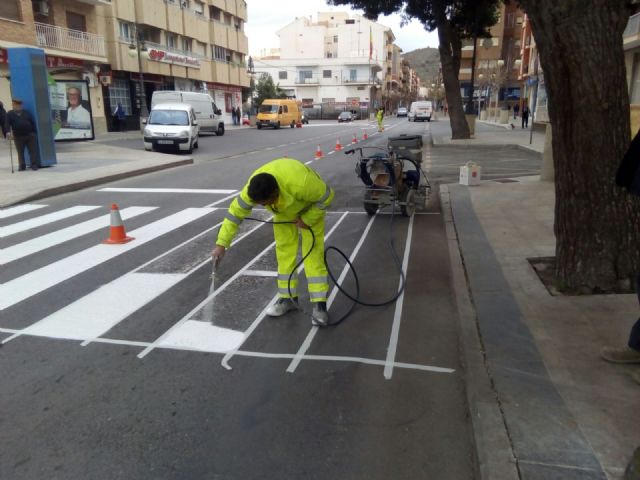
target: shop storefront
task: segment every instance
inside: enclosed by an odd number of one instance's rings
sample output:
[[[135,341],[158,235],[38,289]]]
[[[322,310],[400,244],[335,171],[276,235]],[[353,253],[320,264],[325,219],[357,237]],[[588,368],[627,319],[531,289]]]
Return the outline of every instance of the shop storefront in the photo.
[[[215,104],[222,110],[225,124],[232,125],[232,109],[239,107],[242,115],[242,100],[241,87],[233,85],[228,85],[217,83],[206,82],[206,87],[210,95],[214,100]]]

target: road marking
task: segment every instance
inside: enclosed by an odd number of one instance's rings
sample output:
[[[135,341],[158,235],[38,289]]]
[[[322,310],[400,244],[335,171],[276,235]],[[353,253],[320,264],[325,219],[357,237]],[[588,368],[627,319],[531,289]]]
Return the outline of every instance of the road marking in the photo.
[[[248,269],[243,271],[243,275],[246,276],[268,277],[277,277],[278,273],[275,271],[253,270]]]
[[[229,194],[234,193],[238,190],[220,189],[197,189],[175,188],[114,188],[110,187],[108,188],[103,188],[96,191],[101,192],[112,192],[135,193],[177,193],[200,194]]]
[[[25,204],[0,210],[0,219],[9,218],[9,217],[17,215],[31,211],[41,208],[45,207],[48,205],[40,204]]]
[[[168,233],[210,213],[216,209],[206,208],[189,208],[130,232],[129,236],[135,237],[134,241],[120,245],[108,245],[102,244],[94,246],[41,268],[30,272],[15,279],[0,285],[0,311],[92,268]]]
[[[387,380],[391,378],[393,370],[397,348],[404,296],[404,289],[396,301],[395,306],[394,318],[392,328],[390,340],[387,353],[387,364],[384,370],[384,375]],[[413,222],[415,217],[412,215],[410,218],[406,241],[402,268],[406,275],[408,275],[407,267],[412,241]],[[398,290],[402,287],[402,279],[400,279]]]
[[[157,348],[174,348],[176,347],[191,350],[222,353],[236,349],[243,343],[245,337],[243,332],[217,326],[213,325],[208,321],[191,320],[186,321],[179,329],[172,330],[157,344]]]
[[[294,372],[302,359],[308,350],[318,330],[318,327],[312,327],[289,366],[287,367],[286,371],[290,373]],[[369,232],[372,226],[376,216],[374,214],[370,219],[367,225],[348,260],[353,263]],[[327,301],[327,308],[330,308],[339,290],[335,285]],[[346,263],[338,279],[338,283],[341,285],[349,270],[348,264]]]
[[[305,161],[305,165],[307,165],[313,162],[315,160],[310,160],[306,162]]]
[[[244,332],[245,336],[245,339],[250,337],[253,332],[260,324],[265,317],[267,309],[276,302],[280,295],[276,294],[257,317],[247,330]],[[344,212],[344,213],[333,226],[328,233],[325,234],[325,241],[330,238],[330,237],[350,212]],[[235,355],[236,349],[226,354],[221,363],[224,368],[231,370],[231,368],[228,363],[231,358]],[[243,268],[245,269],[256,261],[269,250],[268,249],[275,245],[275,241]],[[302,272],[303,266],[299,266],[298,273]]]
[[[218,205],[219,204],[231,199],[235,198],[239,193],[237,190],[236,193],[230,195],[214,202],[210,204],[206,205],[206,207],[214,207]]]
[[[14,234],[23,232],[57,221],[100,208],[99,206],[75,206],[58,211],[26,220],[3,227],[0,227],[0,239]]]
[[[138,354],[138,358],[142,358],[155,348],[167,338],[173,335],[173,332],[181,328],[183,324],[190,320],[192,316],[202,308],[209,302],[228,287],[234,280],[240,276],[243,270],[254,261],[253,260],[248,264],[237,272],[223,284],[215,290],[212,294],[208,296],[195,307],[190,312],[177,322],[140,353]],[[231,246],[235,245],[254,232],[265,225],[265,223],[259,222],[256,226],[232,242]],[[276,243],[273,242],[260,254],[253,259],[258,258],[271,248]],[[194,268],[195,270],[211,262],[208,258],[207,260]]]
[[[102,216],[47,234],[41,236],[0,250],[0,266],[51,247],[109,226],[110,214]],[[120,211],[122,219],[126,220],[153,210],[158,207],[129,207]]]

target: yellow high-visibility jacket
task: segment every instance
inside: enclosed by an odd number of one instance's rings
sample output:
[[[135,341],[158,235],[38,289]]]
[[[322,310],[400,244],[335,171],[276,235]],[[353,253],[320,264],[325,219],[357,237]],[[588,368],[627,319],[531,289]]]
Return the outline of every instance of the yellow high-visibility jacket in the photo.
[[[252,177],[260,173],[268,173],[275,177],[279,190],[279,196],[275,205],[265,207],[275,214],[277,220],[282,221],[294,220],[299,216],[307,226],[313,226],[324,217],[324,213],[330,204],[334,196],[334,192],[322,179],[316,172],[296,159],[282,158],[271,161],[254,171],[249,180],[240,193],[232,202],[226,214],[219,232],[216,244],[229,248],[243,219],[250,214],[254,204],[248,194],[248,186]]]

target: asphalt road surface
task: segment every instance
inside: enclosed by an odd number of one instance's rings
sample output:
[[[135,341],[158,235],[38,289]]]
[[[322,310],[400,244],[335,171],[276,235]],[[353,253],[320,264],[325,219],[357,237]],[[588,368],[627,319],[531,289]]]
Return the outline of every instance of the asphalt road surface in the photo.
[[[365,120],[347,124],[317,121],[301,129],[228,131],[223,137],[202,137],[194,165],[137,177],[0,211],[0,372],[4,381],[0,401],[0,478],[5,479],[426,479],[473,479],[476,467],[458,351],[458,329],[443,222],[436,192],[438,181],[457,181],[457,168],[473,155],[484,155],[488,173],[494,168],[496,178],[536,171],[540,160],[525,154],[510,163],[508,152],[467,150],[454,147],[430,147],[426,167],[434,188],[428,208],[410,218],[392,215],[390,207],[371,218],[362,211],[363,187],[354,172],[355,158],[334,151],[337,138],[346,147],[355,134],[360,144],[385,146],[387,137],[403,133],[429,136],[433,130],[448,128],[443,122],[418,124],[390,118],[382,135]],[[391,239],[406,273],[406,287],[398,302],[382,308],[360,307],[339,327],[320,329],[310,326],[310,306],[301,281],[301,310],[275,320],[264,316],[265,309],[276,297],[273,235],[268,225],[246,220],[215,277],[215,290],[211,289],[209,255],[228,204],[256,167],[284,155],[309,163],[337,192],[328,214],[325,245],[336,245],[354,260],[365,300],[378,302],[398,292],[400,276],[390,248]],[[108,233],[108,208],[114,201],[120,206],[128,234],[136,239],[124,245],[102,245]],[[328,309],[334,317],[349,309],[350,301],[332,292]],[[337,276],[345,271],[344,262],[335,257],[329,261]],[[353,278],[347,274],[343,284],[353,289]],[[267,220],[267,211],[255,209],[255,215]],[[139,141],[119,143],[141,149]],[[317,144],[325,156],[315,160]]]

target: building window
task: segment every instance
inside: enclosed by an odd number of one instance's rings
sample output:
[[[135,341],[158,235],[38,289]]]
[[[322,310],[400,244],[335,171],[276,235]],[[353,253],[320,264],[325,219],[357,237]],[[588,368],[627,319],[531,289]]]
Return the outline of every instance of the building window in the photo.
[[[334,36],[333,37],[333,43],[338,43],[338,36],[336,35]]]
[[[214,46],[214,59],[218,61],[225,62],[227,61],[227,56],[226,49],[222,47],[215,45]]]
[[[350,69],[350,81],[355,82],[357,78],[357,70],[355,69]]]
[[[122,79],[113,79],[111,84],[109,87],[109,94],[112,110],[115,110],[116,106],[121,102],[126,115],[132,115],[129,81]]]
[[[86,20],[84,15],[78,14],[73,12],[67,11],[66,14],[66,18],[67,28],[71,30],[81,31],[82,32],[86,32]]]
[[[165,31],[166,43],[167,47],[169,48],[173,48],[173,49],[177,48],[177,35],[172,33],[166,32]]]
[[[180,0],[180,7],[184,9],[188,9],[189,7],[189,0]]]
[[[331,78],[332,76],[332,71],[330,70],[323,70],[323,78]]]
[[[127,22],[119,21],[119,35],[120,39],[127,41],[132,41],[134,37],[134,29],[133,25]]]
[[[286,80],[287,78],[287,71],[280,71],[279,70],[278,75],[279,80]]]
[[[0,3],[0,17],[13,20],[20,21],[22,20],[21,13],[20,4],[20,0],[2,0]]]
[[[208,44],[197,41],[199,42],[196,42],[196,48],[197,48],[196,52],[201,55],[204,56],[206,56],[207,50],[207,45]]]
[[[307,79],[311,79],[312,77],[312,71],[308,70],[303,70],[299,71],[299,83],[307,83],[306,80]]]
[[[212,20],[219,21],[221,20],[221,10],[218,8],[214,7],[210,7],[210,17]]]
[[[232,15],[228,13],[224,13],[224,23],[227,25],[231,25],[232,23]]]
[[[198,0],[195,0],[194,5],[194,11],[197,15],[204,16],[204,3]]]
[[[182,40],[182,50],[185,52],[192,52],[192,39],[183,37]]]

